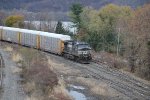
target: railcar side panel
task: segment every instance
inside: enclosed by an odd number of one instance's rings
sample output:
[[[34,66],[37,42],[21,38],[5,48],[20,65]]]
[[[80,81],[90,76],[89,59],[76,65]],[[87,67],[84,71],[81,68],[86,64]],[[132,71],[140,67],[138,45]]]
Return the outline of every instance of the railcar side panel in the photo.
[[[32,47],[36,47],[36,35],[34,34],[30,34],[30,44]]]
[[[3,40],[5,40],[11,42],[18,43],[17,32],[15,31],[7,30],[3,30]]]
[[[60,39],[48,37],[41,36],[41,48],[45,50],[46,51],[47,51],[57,54],[61,54],[62,53],[60,47]]]
[[[22,37],[21,44],[24,45],[25,45],[25,33],[22,32],[21,35],[22,33]]]
[[[1,27],[0,32],[0,40],[4,39],[3,38],[3,29]]]
[[[47,50],[45,49],[46,47],[46,43],[45,45],[46,41],[46,37],[41,35],[39,36],[41,36],[40,41],[41,39],[40,44],[40,48],[43,50]]]
[[[22,33],[22,44],[27,46],[36,47],[36,35],[32,34],[24,33]]]

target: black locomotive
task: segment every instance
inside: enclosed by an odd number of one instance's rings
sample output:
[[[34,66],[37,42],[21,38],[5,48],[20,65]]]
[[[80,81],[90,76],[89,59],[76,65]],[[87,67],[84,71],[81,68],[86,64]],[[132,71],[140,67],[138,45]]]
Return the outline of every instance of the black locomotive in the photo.
[[[88,43],[76,41],[70,40],[72,41],[65,41],[64,44],[64,48],[63,55],[65,58],[72,59],[78,62],[85,63],[89,63],[91,60],[92,59],[91,54],[91,48]]]

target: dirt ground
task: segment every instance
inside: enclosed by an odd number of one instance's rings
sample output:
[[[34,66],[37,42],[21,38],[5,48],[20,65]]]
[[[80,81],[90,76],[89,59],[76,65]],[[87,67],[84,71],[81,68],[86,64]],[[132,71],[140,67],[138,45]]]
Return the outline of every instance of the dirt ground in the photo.
[[[48,65],[49,65],[49,69],[56,73],[59,80],[58,85],[54,88],[54,92],[58,95],[53,95],[54,97],[56,96],[60,96],[60,94],[66,95],[69,99],[73,99],[74,97],[70,95],[70,91],[74,90],[79,93],[81,93],[85,96],[83,100],[135,100],[133,99],[140,100],[150,100],[150,84],[149,82],[136,77],[126,72],[122,71],[114,70],[104,65],[99,65],[92,62],[91,64],[81,64],[77,63],[56,55],[41,51],[37,51],[42,54],[46,57]],[[16,45],[11,45],[7,43],[5,43],[5,49],[4,47],[2,48],[6,51],[11,51],[12,47],[16,49],[21,48]],[[19,54],[15,54],[15,58],[12,58],[14,62],[18,61],[18,59],[22,59]],[[40,100],[38,99],[32,98],[32,99],[28,97],[27,100]],[[16,69],[11,72],[17,72],[21,69]],[[12,62],[10,65],[16,64]],[[10,55],[8,54],[7,53],[6,57]],[[80,99],[76,99],[78,100],[82,100],[81,97]],[[26,49],[30,50],[30,47]],[[59,99],[62,100],[67,100],[65,99]],[[35,84],[30,84],[31,86]],[[8,100],[12,100],[10,99],[5,99]],[[60,100],[58,99],[53,99],[56,100]]]
[[[5,77],[4,75],[3,86],[3,91],[5,92],[2,92],[2,96],[1,96],[0,100],[25,100],[26,96],[20,84],[19,85],[20,78],[18,74],[16,73],[20,70],[17,67],[17,66],[12,60],[10,56],[10,53],[1,49],[0,48],[0,53],[2,54],[5,66],[4,69],[4,73]]]

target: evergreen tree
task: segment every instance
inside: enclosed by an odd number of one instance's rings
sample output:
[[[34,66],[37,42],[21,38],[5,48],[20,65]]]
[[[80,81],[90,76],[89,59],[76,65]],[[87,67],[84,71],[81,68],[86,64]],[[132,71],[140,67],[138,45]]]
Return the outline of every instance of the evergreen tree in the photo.
[[[58,21],[55,32],[59,34],[65,34],[65,30],[62,25],[62,22],[60,21]]]
[[[81,27],[81,20],[80,15],[83,11],[83,6],[82,5],[77,3],[78,4],[73,4],[71,8],[71,11],[70,16],[72,20],[75,25],[76,28],[77,26],[78,32]]]

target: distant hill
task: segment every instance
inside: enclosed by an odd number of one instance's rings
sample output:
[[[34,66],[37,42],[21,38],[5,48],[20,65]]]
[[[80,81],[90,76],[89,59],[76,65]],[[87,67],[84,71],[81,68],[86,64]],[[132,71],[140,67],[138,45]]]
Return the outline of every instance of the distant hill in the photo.
[[[146,3],[150,3],[150,0],[0,0],[0,9],[8,10],[17,9],[23,9],[28,11],[37,12],[65,12],[69,11],[70,6],[74,3],[77,3],[78,2],[84,5],[85,6],[92,6],[94,8],[98,9],[103,6],[107,4],[112,3],[122,5],[127,5],[132,7],[135,8],[142,5]]]

